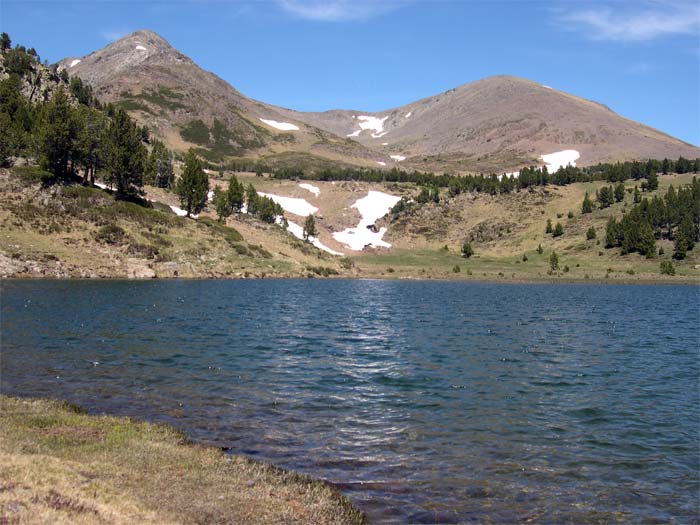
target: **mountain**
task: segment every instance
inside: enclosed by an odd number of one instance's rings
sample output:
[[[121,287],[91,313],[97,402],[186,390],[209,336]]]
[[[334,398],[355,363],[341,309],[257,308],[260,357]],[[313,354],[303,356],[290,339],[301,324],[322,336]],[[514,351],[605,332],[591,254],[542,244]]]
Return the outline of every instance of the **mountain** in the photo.
[[[72,76],[76,75],[93,86],[99,98],[127,109],[134,118],[144,124],[174,149],[183,150],[193,146],[199,148],[204,157],[216,162],[226,157],[246,157],[282,162],[286,159],[296,162],[313,160],[374,166],[381,156],[355,141],[337,136],[299,121],[289,122],[275,107],[246,97],[214,74],[203,70],[158,35],[150,31],[139,30],[87,56],[66,58],[59,63]]]
[[[434,96],[422,99],[404,106],[376,113],[337,110],[318,113],[284,112],[286,118],[293,118],[344,137],[352,136],[361,143],[374,148],[378,146],[391,154],[406,157],[411,161],[428,165],[465,163],[477,169],[517,168],[528,162],[536,162],[540,155],[570,149],[579,151],[581,165],[638,159],[686,156],[693,158],[700,154],[700,149],[649,127],[621,117],[603,105],[568,94],[528,80],[507,76],[495,76],[469,83]],[[374,124],[374,129],[361,129]]]
[[[540,155],[575,149],[579,154],[578,165],[627,160],[684,156],[693,158],[700,156],[700,149],[652,128],[621,117],[603,105],[526,80],[508,76],[488,77],[397,108],[374,113],[346,110],[319,112],[300,112],[267,104],[246,97],[216,75],[205,71],[155,33],[141,29],[85,57],[64,59],[59,65],[93,85],[99,97],[126,108],[138,120],[146,124],[171,147],[180,150],[196,145],[204,156],[215,162],[229,156],[261,159],[272,164],[317,167],[332,163],[375,167],[392,166],[457,172],[472,171],[511,171],[528,164],[542,163]]]

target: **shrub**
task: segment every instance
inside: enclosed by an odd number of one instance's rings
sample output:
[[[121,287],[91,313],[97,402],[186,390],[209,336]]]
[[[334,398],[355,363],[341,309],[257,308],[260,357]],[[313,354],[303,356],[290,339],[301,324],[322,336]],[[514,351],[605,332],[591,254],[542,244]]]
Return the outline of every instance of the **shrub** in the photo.
[[[586,234],[586,238],[587,240],[591,240],[596,238],[596,231],[593,225],[587,230]]]
[[[468,242],[467,242],[463,244],[461,252],[462,256],[466,258],[470,258],[474,253],[474,251],[470,243]]]
[[[660,266],[660,273],[663,275],[668,275],[672,276],[675,275],[675,269],[673,263],[670,261],[661,261]]]
[[[114,224],[107,224],[99,229],[94,238],[99,242],[103,244],[117,245],[122,244],[126,241],[127,237],[126,232],[120,227]]]
[[[208,144],[210,140],[209,128],[207,126],[202,120],[196,119],[198,120],[192,120],[180,129],[180,134],[183,139],[194,144]]]
[[[455,265],[453,268],[453,273],[460,273],[461,271],[461,269],[459,265]]]

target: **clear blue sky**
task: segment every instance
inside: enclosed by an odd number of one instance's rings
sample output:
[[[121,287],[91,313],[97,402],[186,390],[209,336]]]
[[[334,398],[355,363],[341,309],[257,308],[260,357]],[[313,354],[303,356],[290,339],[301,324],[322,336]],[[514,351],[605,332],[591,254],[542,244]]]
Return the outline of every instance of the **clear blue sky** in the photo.
[[[508,74],[523,77],[605,104],[623,116],[645,123],[696,145],[700,143],[700,12],[697,2],[595,2],[459,1],[275,0],[251,2],[193,0],[177,2],[153,1],[85,1],[81,2],[0,0],[0,27],[17,42],[34,48],[51,63],[67,56],[81,56],[102,47],[120,36],[141,28],[154,30],[201,66],[219,75],[249,97],[298,110],[321,110],[340,108],[374,111],[391,108],[489,75]]]

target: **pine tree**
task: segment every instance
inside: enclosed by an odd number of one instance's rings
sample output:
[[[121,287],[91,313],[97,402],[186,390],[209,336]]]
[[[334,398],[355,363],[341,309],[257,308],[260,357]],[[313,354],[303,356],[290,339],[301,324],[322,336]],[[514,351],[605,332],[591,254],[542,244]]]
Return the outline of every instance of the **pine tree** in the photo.
[[[106,135],[109,123],[105,115],[98,110],[81,105],[77,111],[77,115],[80,122],[78,138],[78,161],[84,170],[83,177],[83,184],[94,184],[96,171],[100,169],[104,166],[106,153],[105,148]]]
[[[77,139],[79,130],[73,109],[65,92],[63,86],[59,86],[51,100],[45,105],[41,122],[39,143],[40,143],[41,160],[42,167],[60,179],[66,179],[70,173],[69,165],[77,158]]]
[[[536,250],[539,255],[542,255],[543,253],[543,249],[541,245],[542,244],[538,244],[538,246]]]
[[[227,192],[227,196],[232,212],[240,213],[244,203],[244,193],[245,193],[243,185],[237,180],[235,176],[230,176],[229,183]]]
[[[308,241],[310,237],[315,237],[319,234],[317,233],[314,216],[310,214],[306,218],[303,229],[303,236],[304,240]]]
[[[466,258],[470,258],[474,253],[471,243],[467,242],[465,242],[462,247],[461,252],[462,256]]]
[[[545,232],[546,234],[550,234],[554,231],[553,230],[551,219],[547,219],[546,227]]]
[[[651,258],[655,256],[657,252],[656,247],[655,240],[652,229],[648,221],[644,220],[643,219],[638,228],[637,239],[634,248],[641,254],[649,258]]]
[[[591,240],[596,238],[596,231],[594,226],[592,226],[587,230],[586,235],[587,240]]]
[[[9,36],[6,32],[2,32],[0,35],[0,51],[3,55],[5,54],[7,50],[11,49],[11,40]]]
[[[174,183],[174,172],[171,153],[160,140],[154,139],[152,142],[152,148],[147,161],[144,173],[144,182],[162,188],[171,188]]]
[[[558,270],[559,268],[559,259],[557,254],[556,251],[553,251],[550,256],[549,262],[550,266],[550,273],[552,273]]]
[[[625,192],[625,188],[624,183],[620,182],[620,183],[616,185],[614,192],[614,197],[616,202],[622,202],[624,199]]]
[[[673,257],[676,259],[681,260],[685,258],[688,251],[694,247],[694,239],[695,235],[694,226],[690,214],[685,214],[682,218],[676,234],[676,238],[674,244],[674,250]]]
[[[620,228],[619,224],[614,217],[609,219],[606,228],[606,248],[610,248],[619,245],[620,232]]]
[[[634,203],[637,204],[641,202],[641,194],[637,186],[635,184],[634,191]]]
[[[253,185],[249,184],[245,191],[245,197],[247,208],[247,213],[252,215],[256,215],[258,206],[259,197]]]
[[[658,189],[658,175],[654,172],[649,172],[647,178],[647,187],[648,191],[653,191],[657,189]]]
[[[141,192],[143,184],[143,174],[147,156],[147,151],[141,140],[141,135],[136,124],[124,110],[120,109],[115,112],[107,132],[106,151],[106,166],[112,182],[116,183],[118,198],[127,197],[136,195]]]
[[[195,152],[190,149],[185,158],[185,164],[182,176],[178,180],[176,186],[176,192],[180,198],[181,205],[185,210],[188,217],[194,213],[198,213],[203,210],[206,204],[209,185],[207,174],[203,170],[201,162]]]
[[[588,191],[587,193],[586,191],[582,205],[582,214],[587,214],[592,213],[593,208],[593,204],[591,200],[590,199]]]
[[[226,218],[230,216],[232,212],[232,208],[229,201],[227,192],[222,191],[218,186],[213,189],[213,203],[216,210],[219,222],[223,222]]]
[[[552,233],[553,237],[558,237],[563,235],[564,231],[563,227],[561,223],[557,222]]]

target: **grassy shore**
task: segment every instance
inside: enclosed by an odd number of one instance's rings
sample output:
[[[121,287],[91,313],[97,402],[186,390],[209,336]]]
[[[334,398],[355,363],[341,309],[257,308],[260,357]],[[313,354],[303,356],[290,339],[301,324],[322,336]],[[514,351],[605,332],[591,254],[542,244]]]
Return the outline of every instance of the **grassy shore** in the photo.
[[[365,523],[365,518],[336,489],[323,482],[242,457],[227,455],[215,448],[193,445],[180,433],[166,426],[135,421],[129,418],[87,415],[74,406],[59,401],[40,399],[22,399],[0,396],[0,523],[109,523],[132,524],[161,523],[315,523],[352,524]]]

